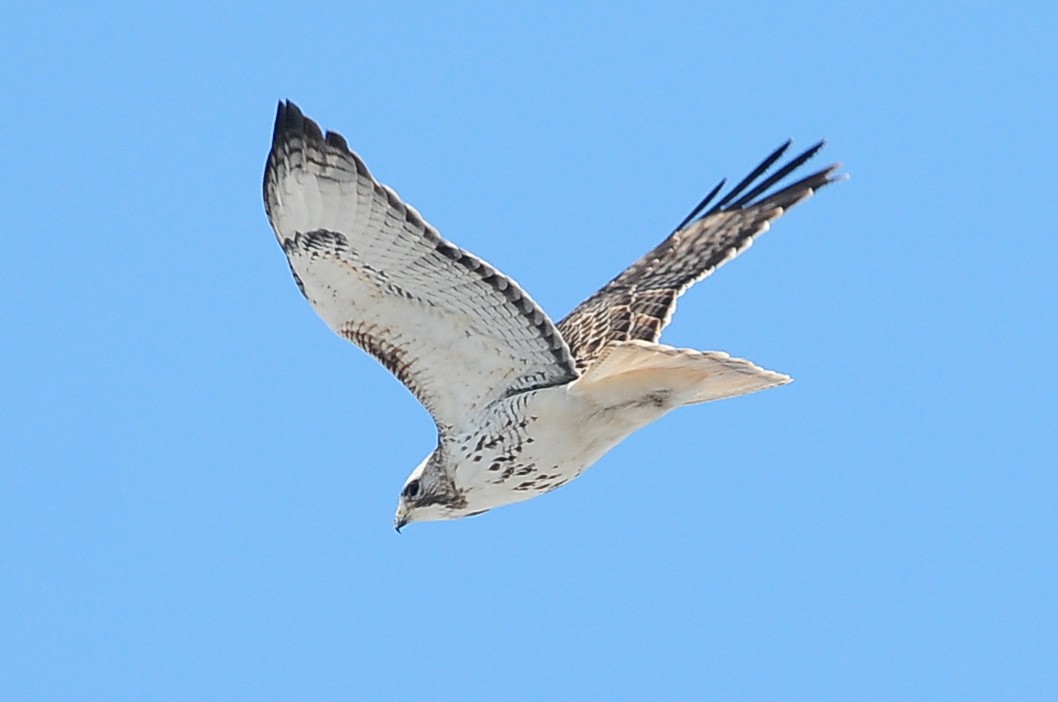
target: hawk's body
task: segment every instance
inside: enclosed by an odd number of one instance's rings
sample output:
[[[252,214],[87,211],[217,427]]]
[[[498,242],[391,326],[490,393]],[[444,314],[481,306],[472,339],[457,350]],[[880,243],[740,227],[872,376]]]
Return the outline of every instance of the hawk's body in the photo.
[[[790,382],[788,377],[720,353],[676,349],[656,343],[675,306],[676,298],[688,287],[749,246],[784,211],[834,180],[834,165],[771,194],[763,194],[820,149],[821,143],[756,183],[787,147],[779,149],[708,211],[703,211],[720,186],[666,240],[555,325],[516,283],[481,260],[445,240],[390,189],[376,182],[339,134],[325,134],[290,102],[280,104],[263,186],[267,213],[301,290],[331,329],[365,349],[399,378],[430,412],[438,426],[438,447],[409,475],[399,502],[397,522],[458,518],[529,498],[569,482],[635,430],[679,406],[742,394]]]

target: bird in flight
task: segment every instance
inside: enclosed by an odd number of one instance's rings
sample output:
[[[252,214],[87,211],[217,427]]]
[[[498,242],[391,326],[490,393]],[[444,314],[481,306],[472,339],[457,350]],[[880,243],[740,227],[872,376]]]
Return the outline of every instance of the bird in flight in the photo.
[[[263,184],[265,210],[300,291],[333,331],[359,346],[394,374],[428,410],[437,426],[437,447],[409,474],[400,493],[395,519],[396,530],[411,522],[458,519],[534,497],[570,482],[633,432],[681,406],[732,397],[785,384],[792,378],[722,352],[677,348],[657,343],[682,292],[743,251],[787,210],[839,178],[838,163],[784,185],[784,181],[822,148],[823,142],[782,163],[790,142],[775,150],[734,187],[722,193],[722,180],[666,238],[556,324],[516,282],[483,260],[445,239],[391,189],[375,180],[341,135],[324,131],[289,101],[279,103]]]

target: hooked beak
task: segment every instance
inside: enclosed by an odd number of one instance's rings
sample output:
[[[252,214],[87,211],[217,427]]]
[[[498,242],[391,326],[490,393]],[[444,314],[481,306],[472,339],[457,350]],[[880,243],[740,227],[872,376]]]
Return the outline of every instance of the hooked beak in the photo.
[[[395,529],[398,534],[400,533],[402,528],[409,522],[409,512],[403,500],[401,500],[396,513],[394,523]]]

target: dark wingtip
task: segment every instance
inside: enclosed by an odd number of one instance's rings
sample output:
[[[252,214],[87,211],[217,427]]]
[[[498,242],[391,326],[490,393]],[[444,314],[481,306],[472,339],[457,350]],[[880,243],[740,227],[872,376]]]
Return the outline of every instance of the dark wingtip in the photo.
[[[731,204],[732,208],[737,209],[742,208],[752,203],[769,189],[799,168],[818,153],[825,144],[825,140],[821,140],[791,160],[746,193],[742,194],[736,201]]]
[[[279,143],[285,135],[292,132],[300,131],[304,117],[297,105],[288,100],[280,100],[278,103],[273,134],[273,143]]]
[[[323,140],[323,133],[317,123],[305,116],[297,105],[289,100],[280,100],[278,104],[273,135],[273,144],[278,144],[290,135],[301,134],[312,140]]]
[[[339,133],[328,131],[325,136],[325,139],[327,144],[344,152],[348,152],[350,151],[347,143],[344,137]]]
[[[847,174],[835,174],[842,164],[836,163],[806,177],[776,193],[766,194],[768,190],[790,175],[824,148],[827,142],[822,139],[781,166],[772,175],[764,176],[783,156],[792,144],[792,139],[788,139],[770,154],[744,178],[707,210],[705,208],[720,189],[716,187],[675,230],[678,231],[694,221],[703,219],[717,212],[744,208],[757,204],[761,198],[770,199],[787,193],[806,191],[811,192],[826,185],[848,179]]]
[[[734,187],[703,216],[707,216],[723,209],[733,200],[741,195],[745,189],[771,168],[786,152],[793,143],[792,139],[788,139],[767,156],[756,168]]]
[[[711,201],[724,186],[726,183],[726,179],[722,179],[703,199],[681,222],[674,230],[673,233],[677,232],[682,229],[693,220],[708,206]]]

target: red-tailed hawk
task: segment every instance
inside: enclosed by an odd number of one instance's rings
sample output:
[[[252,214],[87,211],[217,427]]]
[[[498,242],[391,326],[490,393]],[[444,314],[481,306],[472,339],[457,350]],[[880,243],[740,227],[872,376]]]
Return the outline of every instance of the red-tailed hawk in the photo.
[[[291,102],[280,102],[264,179],[265,210],[301,291],[330,328],[374,356],[414,394],[431,414],[438,428],[438,445],[411,473],[401,491],[396,516],[397,529],[409,522],[460,518],[543,494],[575,478],[631,433],[680,406],[740,395],[788,383],[790,378],[721,352],[679,349],[657,343],[681,293],[750,246],[784,212],[836,179],[837,163],[769,193],[822,148],[821,142],[767,174],[788,149],[788,141],[714,203],[724,184],[716,186],[667,239],[577,307],[556,325],[516,282],[482,260],[446,240],[391,189],[377,182],[339,134],[323,131]]]

